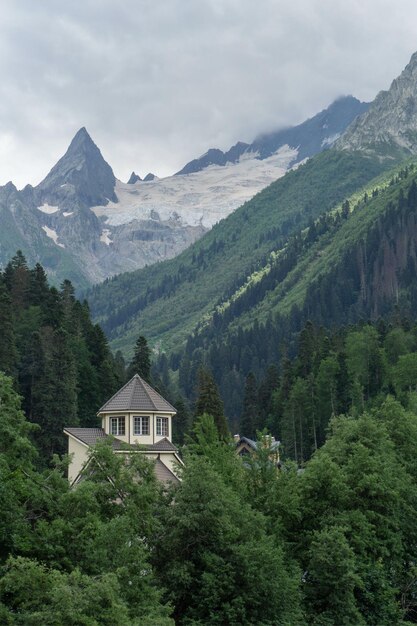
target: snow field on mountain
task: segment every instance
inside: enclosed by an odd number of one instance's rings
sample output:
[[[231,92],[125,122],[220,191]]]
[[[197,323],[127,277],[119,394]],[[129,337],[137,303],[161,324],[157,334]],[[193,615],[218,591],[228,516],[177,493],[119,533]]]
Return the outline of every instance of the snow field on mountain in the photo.
[[[247,155],[236,164],[229,164],[225,166],[209,166],[205,170],[191,174],[174,176],[147,182],[138,182],[132,185],[117,181],[115,190],[119,203],[110,202],[105,206],[98,206],[91,208],[97,216],[106,216],[105,224],[115,226],[129,223],[135,219],[140,220],[148,219],[162,221],[173,220],[184,226],[201,226],[209,228],[232,212],[268,185],[285,174],[297,155],[297,150],[284,145],[273,156],[260,161],[253,152],[250,159]]]

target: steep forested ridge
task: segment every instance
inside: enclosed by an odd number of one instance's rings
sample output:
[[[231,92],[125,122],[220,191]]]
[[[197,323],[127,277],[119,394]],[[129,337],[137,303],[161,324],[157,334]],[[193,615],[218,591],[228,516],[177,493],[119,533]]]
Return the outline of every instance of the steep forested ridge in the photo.
[[[284,353],[295,354],[296,336],[308,319],[329,328],[369,318],[376,319],[398,307],[411,318],[415,320],[416,294],[416,185],[414,164],[410,163],[374,182],[364,193],[343,202],[339,210],[324,215],[307,229],[298,232],[264,270],[225,306],[220,302],[210,321],[203,324],[188,340],[185,349],[170,356],[170,368],[178,372],[180,385],[188,398],[194,394],[196,371],[201,363],[206,363],[212,370],[225,401],[228,418],[236,419],[242,410],[243,392],[246,376],[252,371],[258,378],[264,376],[269,364],[279,365]]]
[[[121,275],[89,291],[87,295],[94,316],[109,336],[112,346],[128,353],[137,334],[144,333],[152,343],[160,342],[163,349],[178,348],[207,316],[211,316],[217,304],[233,295],[257,269],[264,267],[272,252],[282,249],[291,236],[324,213],[334,208],[347,197],[381,172],[388,165],[375,158],[344,152],[328,151],[314,158],[274,183],[213,228],[209,233],[174,260],[158,264],[137,272]]]

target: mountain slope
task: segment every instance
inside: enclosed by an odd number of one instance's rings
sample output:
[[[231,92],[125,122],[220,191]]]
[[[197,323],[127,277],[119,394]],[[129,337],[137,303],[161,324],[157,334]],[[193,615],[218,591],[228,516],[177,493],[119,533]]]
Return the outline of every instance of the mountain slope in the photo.
[[[327,151],[275,182],[216,226],[202,239],[175,259],[134,273],[122,275],[94,288],[87,294],[93,313],[111,338],[113,346],[129,352],[139,331],[154,342],[161,341],[164,348],[178,348],[185,340],[213,311],[218,302],[226,299],[238,289],[255,269],[262,267],[272,251],[282,248],[291,234],[302,228],[325,211],[329,211],[354,191],[376,176],[385,166],[379,159],[345,152]]]
[[[383,156],[396,157],[400,154],[408,155],[417,153],[417,95],[416,91],[417,77],[417,53],[414,53],[400,76],[393,81],[389,90],[380,92],[368,110],[354,121],[346,133],[335,145],[340,149],[373,151]]]
[[[274,312],[289,313],[292,306],[303,306],[303,300],[288,296],[290,285],[283,292],[283,284],[292,272],[304,276],[304,294],[310,282],[314,282],[316,262],[313,258],[303,266],[298,264],[304,251],[302,231],[309,225],[309,237],[314,242],[317,234],[327,230],[332,232],[330,210],[369,183],[374,177],[403,159],[413,148],[410,142],[405,149],[404,137],[411,139],[417,125],[413,102],[417,100],[417,53],[399,78],[352,125],[334,146],[268,187],[218,225],[197,244],[173,262],[162,264],[151,270],[118,278],[90,294],[93,310],[110,334],[114,346],[128,350],[139,330],[169,349],[179,348],[192,333],[197,333],[218,314],[222,318],[222,307],[230,305],[228,324],[233,324],[233,310],[236,318],[246,312],[248,318],[241,323],[249,325],[261,316],[265,318]],[[114,310],[108,306],[113,292],[120,305]],[[248,293],[257,295],[248,303],[241,305]],[[379,116],[384,133],[376,135]],[[255,303],[257,312],[251,310]],[[123,301],[124,291],[128,297]]]
[[[263,378],[269,364],[279,364],[284,355],[294,354],[297,345],[302,343],[299,333],[313,322],[326,328],[340,329],[341,325],[356,323],[361,320],[378,320],[382,316],[392,316],[406,324],[416,320],[417,298],[417,160],[413,160],[374,180],[335,209],[289,240],[286,246],[271,256],[268,263],[249,278],[243,288],[230,295],[229,299],[218,303],[211,316],[188,337],[186,346],[170,356],[170,363],[186,397],[193,397],[197,370],[202,362],[210,366],[222,391],[227,414],[235,419],[241,412],[246,376],[250,373]],[[304,347],[308,354],[308,338]]]

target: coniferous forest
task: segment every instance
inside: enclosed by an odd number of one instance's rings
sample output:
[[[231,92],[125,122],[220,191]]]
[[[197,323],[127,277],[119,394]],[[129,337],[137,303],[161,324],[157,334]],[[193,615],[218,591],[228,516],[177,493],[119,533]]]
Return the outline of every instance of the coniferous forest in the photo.
[[[246,624],[302,626],[413,624],[417,622],[417,524],[417,473],[414,454],[417,446],[417,325],[398,308],[374,323],[364,320],[332,331],[308,320],[291,346],[279,345],[280,360],[266,354],[263,369],[249,355],[239,414],[227,423],[227,385],[216,384],[212,362],[189,363],[189,378],[173,381],[168,361],[155,363],[144,336],[138,338],[131,363],[126,365],[120,354],[112,356],[101,328],[91,322],[88,305],[77,300],[70,282],[64,282],[59,289],[49,286],[41,265],[29,268],[22,254],[18,252],[2,273],[0,283],[0,474],[0,623],[11,625],[91,625]],[[151,462],[136,454],[127,462],[114,454],[107,443],[92,450],[88,474],[76,488],[70,489],[66,476],[67,461],[62,431],[64,426],[98,426],[95,415],[101,404],[137,370],[179,409],[173,440],[182,446],[181,486],[165,489],[156,480]],[[256,453],[239,458],[229,431],[259,440]],[[254,346],[265,331],[272,346],[280,332],[271,319],[267,331],[257,326],[253,340],[242,329],[241,339]],[[282,441],[279,463],[272,453],[270,433]]]

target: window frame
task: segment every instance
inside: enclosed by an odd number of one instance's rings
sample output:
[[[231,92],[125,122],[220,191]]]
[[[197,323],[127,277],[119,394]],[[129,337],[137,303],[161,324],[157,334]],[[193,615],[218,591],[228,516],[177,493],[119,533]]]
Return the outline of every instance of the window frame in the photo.
[[[109,421],[109,431],[112,436],[126,436],[126,416],[110,416]]]
[[[165,416],[157,416],[156,421],[156,435],[158,436],[165,437],[169,438],[169,418]]]
[[[133,436],[150,436],[150,415],[133,415]],[[136,430],[136,423],[137,419],[139,423],[139,431]],[[146,423],[146,429],[143,427]]]

